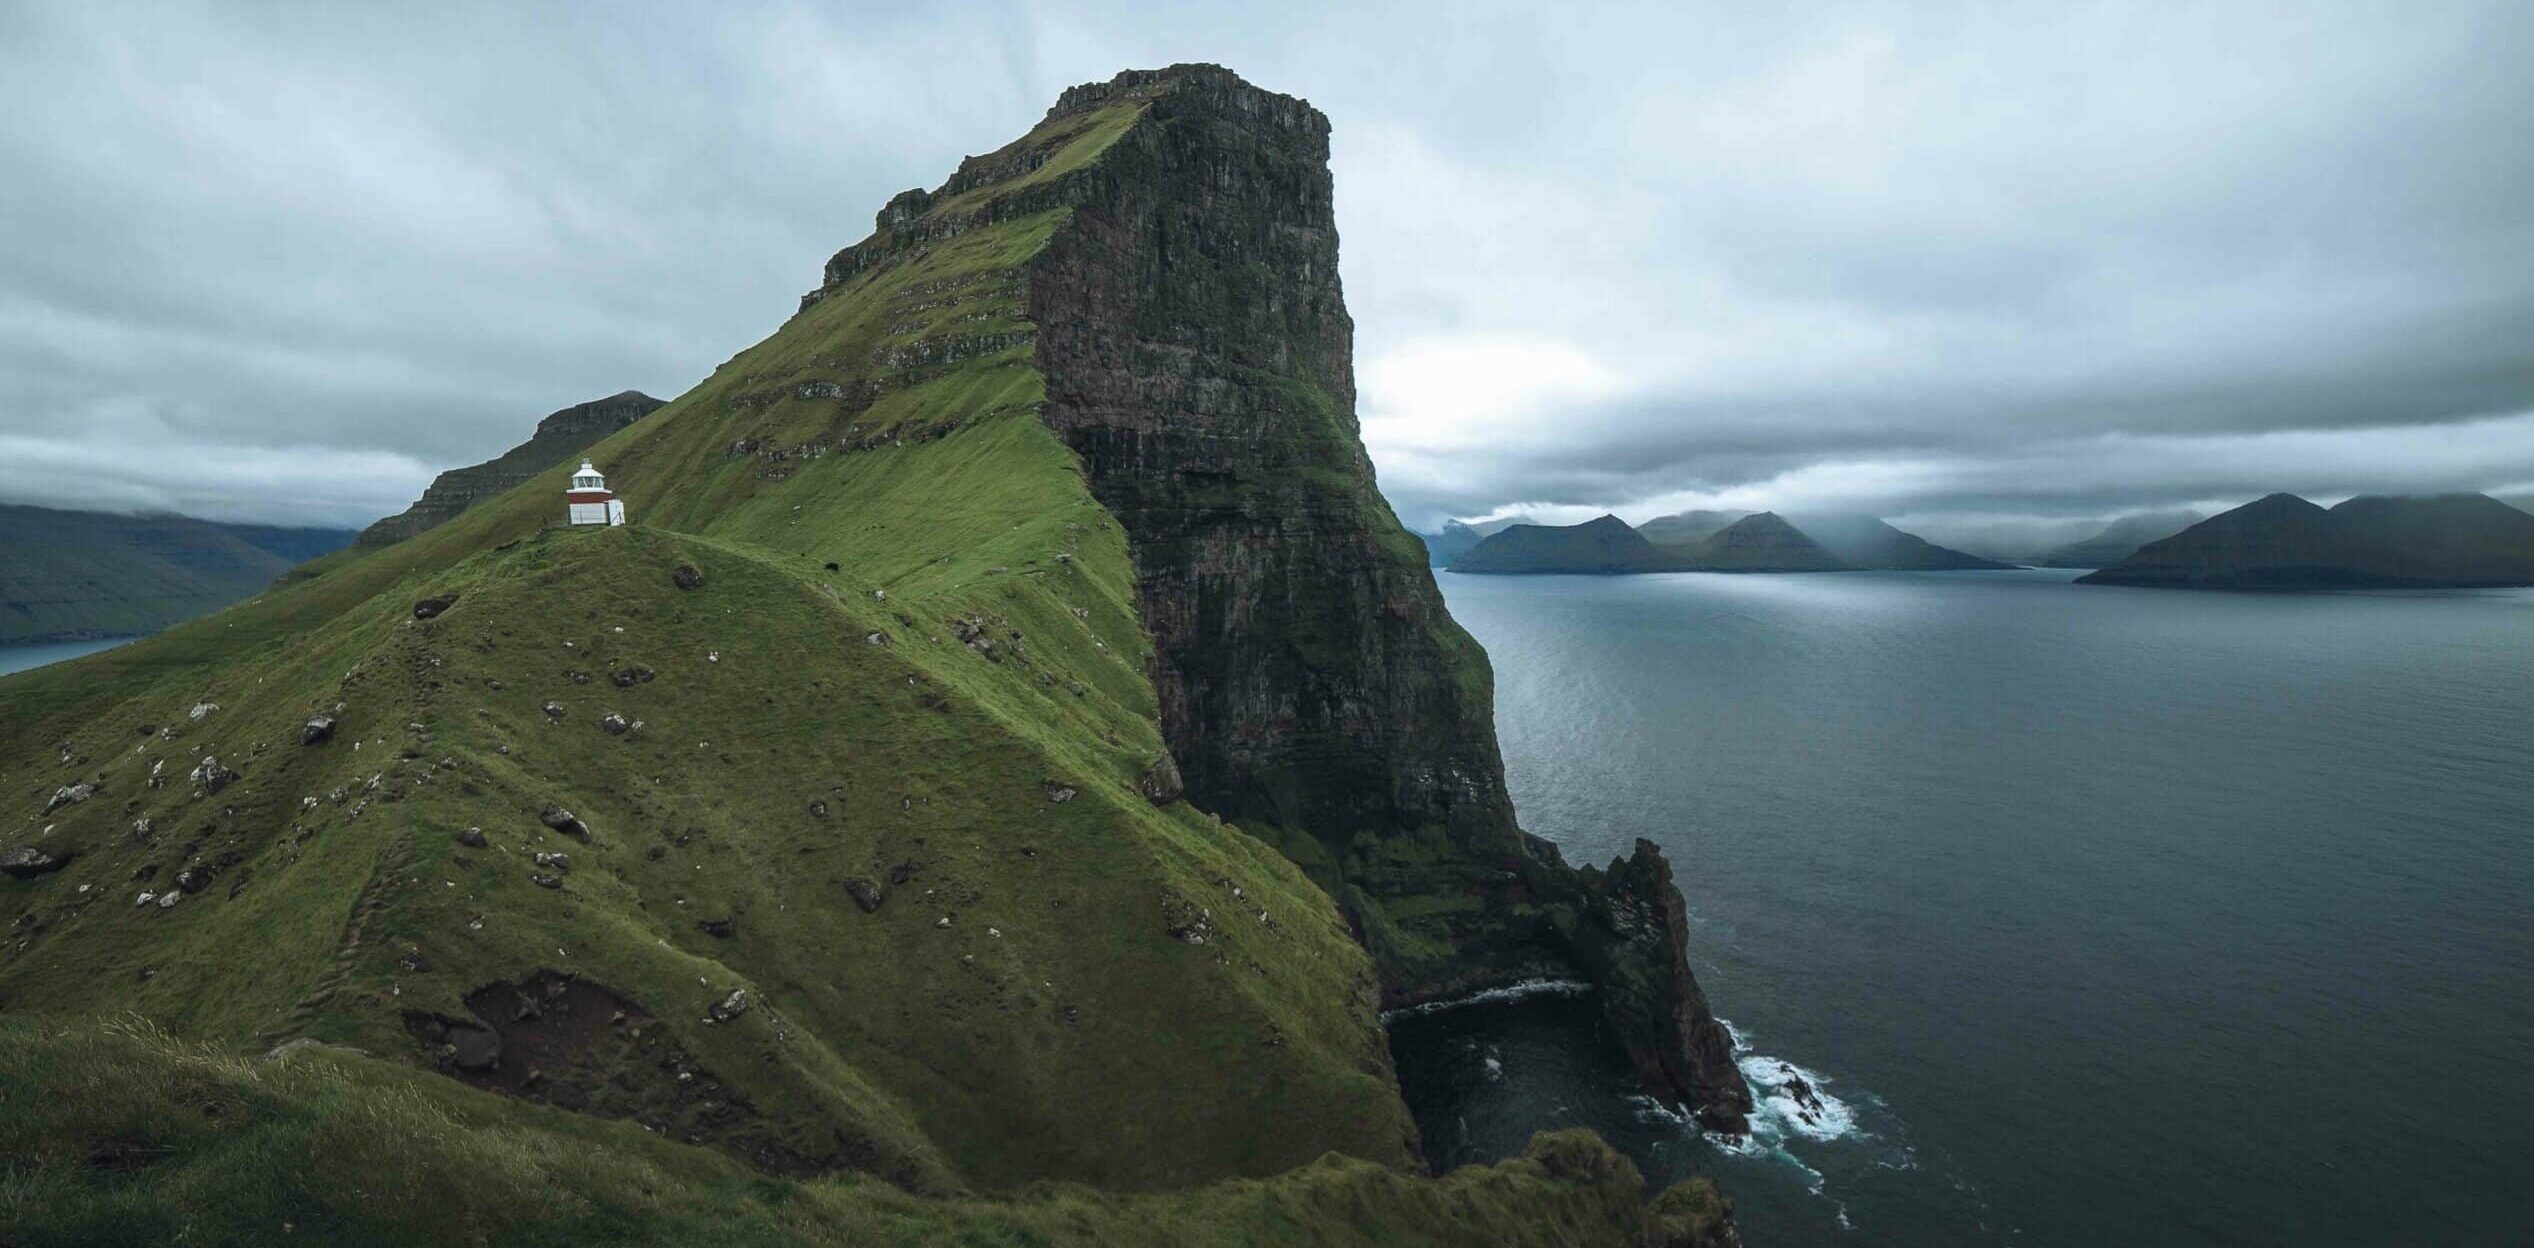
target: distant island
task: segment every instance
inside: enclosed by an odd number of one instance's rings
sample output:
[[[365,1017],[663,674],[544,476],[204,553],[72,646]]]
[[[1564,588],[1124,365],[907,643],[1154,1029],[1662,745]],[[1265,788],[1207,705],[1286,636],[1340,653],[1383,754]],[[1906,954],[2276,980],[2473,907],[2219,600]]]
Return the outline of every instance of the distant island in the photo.
[[[2193,525],[2177,534],[2148,544],[2119,562],[2078,579],[2081,584],[2211,589],[2461,588],[2534,586],[2534,516],[2481,493],[2422,496],[2361,495],[2326,509],[2296,495],[2278,492]]]
[[[1938,546],[1867,515],[1827,513],[1791,520],[1773,512],[1695,511],[1657,518],[1635,527],[1610,514],[1578,525],[1559,526],[1513,521],[1490,522],[1492,533],[1454,521],[1427,540],[1439,563],[1455,572],[1481,574],[1622,574],[1691,571],[1740,572],[1796,572],[1881,570],[2002,569],[2014,566]]]
[[[347,546],[355,536],[350,530],[219,523],[176,514],[130,515],[0,504],[0,644],[147,635],[255,595],[297,564]]]

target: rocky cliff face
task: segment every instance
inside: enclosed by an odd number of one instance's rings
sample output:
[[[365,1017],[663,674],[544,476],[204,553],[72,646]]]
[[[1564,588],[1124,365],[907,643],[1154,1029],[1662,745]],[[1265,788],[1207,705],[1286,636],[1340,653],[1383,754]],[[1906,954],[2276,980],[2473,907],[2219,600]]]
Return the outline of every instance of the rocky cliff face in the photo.
[[[398,542],[447,522],[475,504],[507,492],[567,458],[579,455],[602,439],[664,406],[664,402],[633,389],[552,412],[539,422],[530,440],[485,463],[442,472],[408,510],[375,522],[357,537],[357,545],[374,548]]]
[[[1446,612],[1420,544],[1403,530],[1380,495],[1356,425],[1350,322],[1339,284],[1326,118],[1303,101],[1258,90],[1218,67],[1185,66],[1069,90],[1049,119],[1140,96],[1144,111],[1098,162],[1051,194],[1073,210],[1031,268],[1028,303],[1048,392],[1043,417],[1080,456],[1094,493],[1126,529],[1164,729],[1192,801],[1279,841],[1335,895],[1375,956],[1387,1004],[1408,1004],[1544,975],[1588,974],[1601,988],[1620,1043],[1658,1091],[1697,1106],[1708,1121],[1737,1128],[1751,1101],[1673,938],[1649,940],[1634,916],[1680,904],[1658,854],[1646,845],[1611,877],[1567,867],[1554,847],[1517,829],[1492,728],[1492,678],[1484,653]]]

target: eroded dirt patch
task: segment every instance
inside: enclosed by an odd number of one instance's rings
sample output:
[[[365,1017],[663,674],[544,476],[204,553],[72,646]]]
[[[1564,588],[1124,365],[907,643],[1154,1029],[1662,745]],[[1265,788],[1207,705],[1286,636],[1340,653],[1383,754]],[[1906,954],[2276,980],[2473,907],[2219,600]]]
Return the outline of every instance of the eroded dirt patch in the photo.
[[[478,1087],[580,1113],[630,1120],[675,1139],[720,1148],[763,1170],[795,1176],[853,1165],[844,1148],[807,1148],[765,1117],[741,1094],[693,1060],[665,1026],[634,1002],[602,985],[547,969],[518,981],[487,984],[464,999],[472,1018],[458,1019],[420,1011],[407,1011],[405,1024],[437,1069]]]

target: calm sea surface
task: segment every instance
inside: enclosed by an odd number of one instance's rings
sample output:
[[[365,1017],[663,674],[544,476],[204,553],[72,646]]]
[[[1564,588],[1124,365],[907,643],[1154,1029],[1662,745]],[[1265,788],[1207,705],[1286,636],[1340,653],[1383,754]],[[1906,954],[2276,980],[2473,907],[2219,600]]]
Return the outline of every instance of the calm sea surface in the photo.
[[[1740,1038],[1763,1109],[1751,1144],[1728,1151],[1635,1102],[1593,1059],[1589,1005],[1552,996],[1404,1021],[1403,1073],[1438,1158],[1456,1161],[1510,1152],[1534,1126],[1577,1121],[1602,1128],[1657,1173],[1715,1172],[1737,1197],[1752,1244],[2474,1244],[2534,1242],[2534,591],[2253,596],[2072,586],[2066,572],[1580,578],[1440,576],[1453,610],[1494,658],[1505,761],[1523,822],[1579,860],[1607,860],[1644,835],[1669,853],[1692,910],[1697,974]],[[1795,1071],[1822,1094],[1818,1110],[1790,1095]]]
[[[115,638],[102,640],[16,644],[0,644],[0,675],[71,659],[120,645],[131,638]]]

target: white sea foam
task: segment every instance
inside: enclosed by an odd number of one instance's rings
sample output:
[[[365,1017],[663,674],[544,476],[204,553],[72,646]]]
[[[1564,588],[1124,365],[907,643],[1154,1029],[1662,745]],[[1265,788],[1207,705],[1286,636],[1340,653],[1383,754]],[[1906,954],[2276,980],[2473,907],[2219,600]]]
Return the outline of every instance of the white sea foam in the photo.
[[[1753,1092],[1752,1141],[1766,1145],[1791,1136],[1820,1142],[1862,1135],[1854,1108],[1829,1090],[1829,1077],[1782,1059],[1754,1052],[1741,1033],[1727,1023],[1736,1064]]]
[[[1382,1012],[1379,1017],[1384,1025],[1401,1018],[1421,1016],[1477,1005],[1507,1003],[1539,996],[1569,996],[1586,994],[1593,990],[1591,984],[1580,981],[1543,978],[1519,982],[1447,1000],[1433,1001]]]

